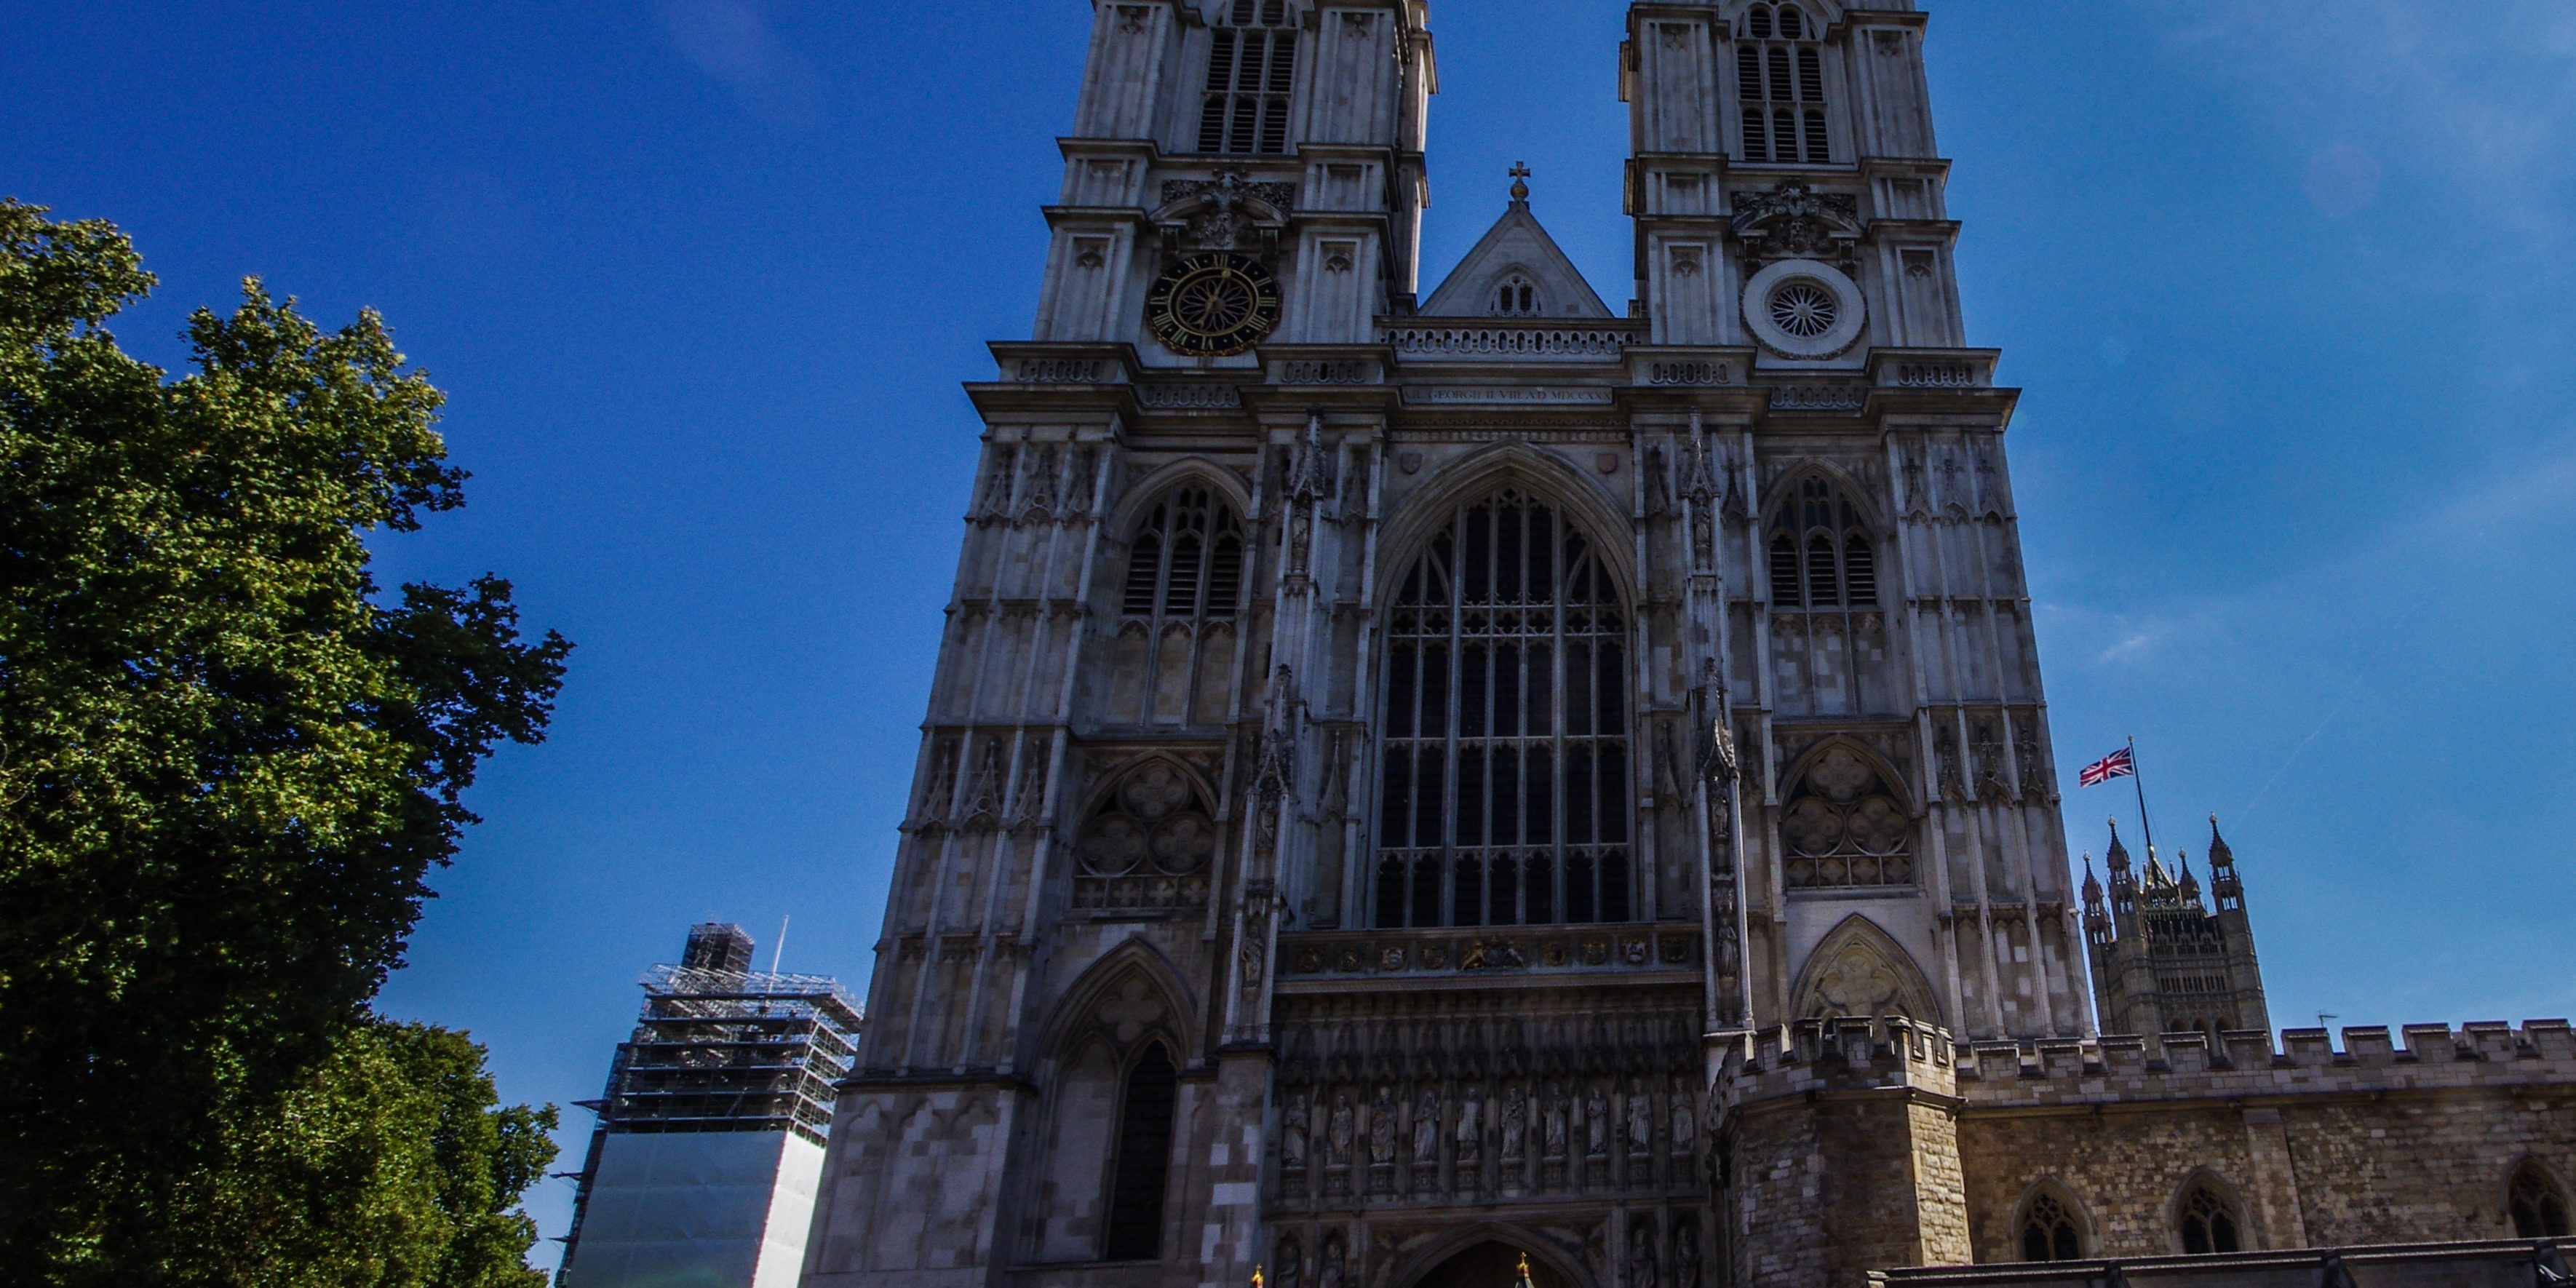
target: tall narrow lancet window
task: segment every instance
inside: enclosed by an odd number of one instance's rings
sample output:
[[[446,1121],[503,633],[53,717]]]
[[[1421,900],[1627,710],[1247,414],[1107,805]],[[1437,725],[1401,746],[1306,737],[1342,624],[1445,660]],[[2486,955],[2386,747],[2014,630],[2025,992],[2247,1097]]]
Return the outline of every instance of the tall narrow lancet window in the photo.
[[[2571,1232],[2569,1203],[2566,1195],[2552,1178],[2536,1164],[2526,1163],[2513,1174],[2508,1197],[2508,1207],[2516,1238],[2532,1239],[2567,1237]]]
[[[1196,150],[1203,153],[1279,155],[1287,151],[1290,96],[1293,84],[1297,34],[1294,15],[1285,0],[1228,0],[1213,27]]]
[[[1758,3],[1747,8],[1739,27],[1736,68],[1742,124],[1742,159],[1755,162],[1826,164],[1833,160],[1828,131],[1820,22],[1794,3]]]
[[[2241,1249],[2240,1218],[2230,1201],[2207,1181],[2196,1182],[2186,1194],[2180,1209],[2181,1241],[2185,1254],[2233,1253]]]
[[[1375,923],[1383,928],[1623,921],[1631,919],[1628,630],[1624,604],[1594,544],[1544,501],[1508,489],[1455,511],[1404,575],[1390,615],[1380,779]]]
[[[1110,1261],[1138,1261],[1159,1259],[1177,1093],[1177,1071],[1164,1046],[1158,1042],[1149,1045],[1127,1073],[1120,1105],[1108,1219],[1102,1257]]]
[[[1229,505],[1204,486],[1181,487],[1153,507],[1133,537],[1120,609],[1126,616],[1168,619],[1229,618],[1240,608],[1245,543],[1241,524]]]

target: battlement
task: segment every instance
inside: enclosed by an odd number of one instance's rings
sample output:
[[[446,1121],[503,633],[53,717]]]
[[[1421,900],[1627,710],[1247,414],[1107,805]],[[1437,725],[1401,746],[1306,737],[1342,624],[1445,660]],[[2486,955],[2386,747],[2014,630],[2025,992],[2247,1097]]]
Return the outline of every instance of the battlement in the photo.
[[[1955,1095],[1956,1064],[1962,1049],[1945,1029],[1907,1021],[1843,1018],[1805,1021],[1736,1035],[1723,1050],[1716,1086],[1721,1104],[1729,1109],[1782,1097],[1825,1091],[1910,1088],[1945,1096]]]
[[[2405,1025],[2400,1044],[2385,1026],[2344,1028],[2342,1050],[2335,1050],[2328,1029],[2286,1029],[2277,1050],[2266,1031],[2225,1032],[2215,1045],[2197,1032],[2044,1042],[1976,1042],[1960,1048],[1955,1085],[1972,1106],[2105,1103],[2163,1099],[2224,1098],[2564,1084],[2576,1086],[2576,1034],[2565,1019],[2540,1019],[2516,1027],[2502,1022]]]
[[[2345,1027],[2340,1051],[2325,1028],[2286,1029],[2276,1049],[2270,1034],[2258,1030],[2225,1032],[2215,1045],[2199,1033],[2036,1041],[1956,1042],[1945,1030],[1908,1021],[1808,1020],[1736,1036],[1723,1050],[1715,1091],[1728,1108],[1817,1091],[1907,1087],[1962,1098],[1971,1109],[2131,1102],[2576,1084],[2576,1032],[2565,1019],[2531,1019],[2518,1028],[2502,1022],[2403,1025],[2395,1039],[2387,1027]]]

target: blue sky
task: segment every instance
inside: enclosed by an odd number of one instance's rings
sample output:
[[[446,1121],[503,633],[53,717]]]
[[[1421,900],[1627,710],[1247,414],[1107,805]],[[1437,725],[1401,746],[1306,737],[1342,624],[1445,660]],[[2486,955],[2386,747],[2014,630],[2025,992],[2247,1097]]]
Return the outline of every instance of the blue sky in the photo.
[[[743,921],[769,951],[786,916],[785,967],[865,980],[977,442],[960,382],[989,374],[984,341],[1026,336],[1090,9],[1072,0],[969,7],[915,0],[674,0],[670,3],[89,3],[14,6],[0,22],[0,192],[127,226],[165,285],[117,326],[131,348],[174,363],[182,315],[255,272],[330,323],[372,304],[452,398],[445,431],[474,478],[468,509],[382,547],[389,578],[511,576],[531,619],[581,643],[549,744],[503,754],[471,801],[483,815],[382,1003],[387,1012],[468,1028],[489,1045],[506,1096],[560,1102],[594,1095],[637,999],[633,979],[703,917]],[[2276,1022],[2396,1023],[2576,1013],[2576,642],[2576,11],[2561,0],[2010,3],[1934,4],[1929,52],[1972,342],[2004,349],[2003,379],[2027,390],[2010,438],[2074,847],[2100,851],[2104,813],[2135,814],[2125,790],[2073,790],[2073,768],[2136,734],[2165,843],[2200,853],[2207,812],[2222,814],[2248,884]],[[1618,186],[1626,123],[1611,80],[1623,9],[1611,1],[1434,0],[1444,94],[1434,100],[1425,290],[1499,212],[1512,160],[1534,166],[1535,210],[1613,304],[1630,295]],[[550,1236],[568,1219],[569,1187],[552,1181],[530,1200]],[[589,1118],[567,1109],[568,1164]]]

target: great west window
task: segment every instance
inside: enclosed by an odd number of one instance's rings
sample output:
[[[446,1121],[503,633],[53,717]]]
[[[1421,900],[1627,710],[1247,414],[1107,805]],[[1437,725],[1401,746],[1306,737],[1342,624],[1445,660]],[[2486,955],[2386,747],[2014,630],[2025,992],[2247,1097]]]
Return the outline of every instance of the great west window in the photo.
[[[1407,571],[1390,616],[1379,802],[1375,924],[1381,927],[1476,926],[1629,920],[1631,912],[1627,633],[1623,604],[1594,545],[1548,504],[1509,490],[1458,509]]]

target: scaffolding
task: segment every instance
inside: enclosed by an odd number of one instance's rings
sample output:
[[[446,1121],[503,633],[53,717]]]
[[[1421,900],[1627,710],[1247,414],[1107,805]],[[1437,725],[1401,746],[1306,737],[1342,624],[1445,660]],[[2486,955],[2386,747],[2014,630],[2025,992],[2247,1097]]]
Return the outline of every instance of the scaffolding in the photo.
[[[595,1112],[597,1121],[581,1170],[566,1174],[576,1182],[574,1222],[566,1241],[568,1269],[608,1139],[621,1133],[786,1132],[821,1147],[827,1140],[837,1082],[848,1075],[864,1023],[860,1004],[832,977],[750,970],[752,939],[736,925],[708,924],[692,928],[681,964],[656,965],[640,978],[646,996],[635,1029],[618,1048],[601,1098],[576,1103]]]

